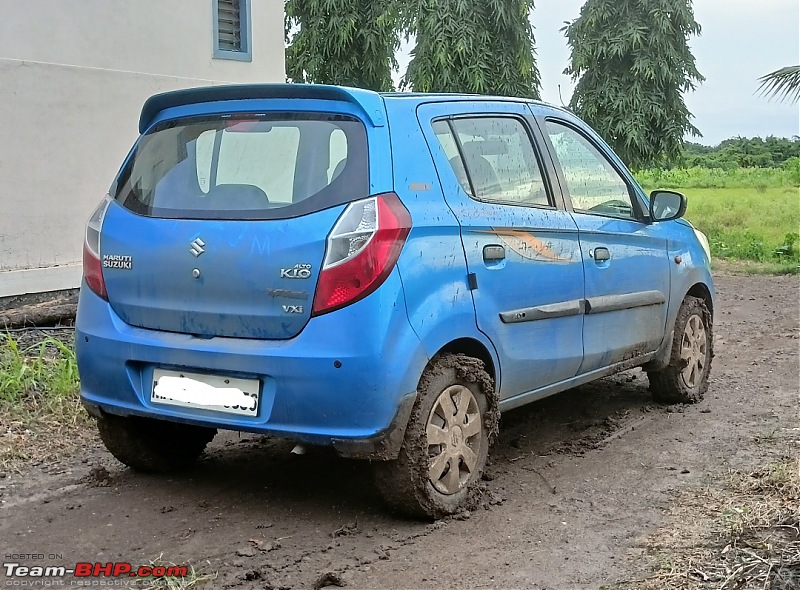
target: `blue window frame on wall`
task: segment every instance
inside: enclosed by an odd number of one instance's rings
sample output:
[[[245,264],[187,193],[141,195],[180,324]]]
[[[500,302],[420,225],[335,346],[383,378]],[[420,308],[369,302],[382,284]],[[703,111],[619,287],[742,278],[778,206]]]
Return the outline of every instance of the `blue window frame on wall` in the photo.
[[[214,44],[213,57],[217,59],[226,59],[244,61],[252,61],[252,25],[250,0],[213,0],[213,38]]]

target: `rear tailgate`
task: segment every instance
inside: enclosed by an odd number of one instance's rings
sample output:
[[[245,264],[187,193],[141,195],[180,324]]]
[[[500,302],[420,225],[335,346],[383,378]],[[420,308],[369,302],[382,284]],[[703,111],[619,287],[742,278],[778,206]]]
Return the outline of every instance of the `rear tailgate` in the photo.
[[[123,321],[135,326],[200,335],[271,339],[291,338],[301,331],[310,317],[314,291],[325,250],[325,238],[343,207],[338,207],[286,220],[239,221],[221,220],[166,220],[137,216],[113,202],[106,214],[101,241],[101,258],[108,263],[103,272],[111,306]],[[130,255],[130,264],[118,264],[113,261]]]
[[[142,136],[111,191],[114,199],[104,218],[99,246],[109,303],[126,323],[140,327],[201,335],[285,340],[298,334],[310,319],[315,287],[325,254],[326,238],[346,203],[368,196],[370,189],[367,131],[363,122],[353,115],[322,112],[256,112],[201,115],[163,121]]]

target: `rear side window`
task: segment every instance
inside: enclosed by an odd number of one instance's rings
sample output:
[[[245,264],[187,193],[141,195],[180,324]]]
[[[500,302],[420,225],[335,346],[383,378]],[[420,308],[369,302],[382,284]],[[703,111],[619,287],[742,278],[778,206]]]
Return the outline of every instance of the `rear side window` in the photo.
[[[434,123],[434,130],[458,179],[467,193],[480,200],[516,205],[539,206],[549,206],[550,202],[546,190],[540,165],[527,130],[520,120],[510,117],[482,117],[478,118],[460,118],[449,121],[438,121]]]
[[[360,120],[344,116],[283,113],[279,115],[238,115],[196,117],[169,121],[158,125],[141,138],[112,190],[115,198],[131,211],[141,215],[169,218],[229,219],[272,219],[296,216],[369,196],[369,180],[366,129]]]

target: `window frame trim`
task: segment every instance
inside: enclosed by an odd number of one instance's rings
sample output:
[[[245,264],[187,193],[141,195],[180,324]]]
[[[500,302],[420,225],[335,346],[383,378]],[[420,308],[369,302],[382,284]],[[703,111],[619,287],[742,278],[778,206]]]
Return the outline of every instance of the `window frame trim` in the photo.
[[[471,194],[464,190],[465,194],[472,200],[480,203],[547,210],[559,210],[556,200],[553,186],[544,162],[544,157],[524,116],[509,112],[498,113],[483,112],[479,113],[463,113],[447,115],[433,118],[430,122],[432,130],[434,123],[443,121],[447,123],[466,173],[470,188]],[[507,119],[512,119],[520,123],[528,136],[540,174],[548,201],[548,204],[523,203],[482,198],[476,196],[472,175],[466,163],[461,141],[454,127],[454,121],[465,119],[488,119],[502,118]]]
[[[543,135],[548,145],[559,180],[562,185],[562,193],[569,206],[570,210],[577,213],[613,219],[643,223],[650,223],[649,215],[647,215],[629,176],[618,164],[598,142],[577,125],[569,121],[553,116],[545,116],[544,121]],[[613,215],[591,211],[575,207],[570,189],[560,160],[551,139],[546,125],[551,122],[560,125],[575,132],[586,140],[590,145],[594,147],[618,175],[626,187],[635,215],[630,217]]]
[[[242,50],[238,51],[224,50],[220,48],[219,13],[219,4],[220,0],[212,0],[212,20],[213,32],[212,41],[213,45],[212,58],[216,59],[248,62],[252,62],[252,35],[251,0],[239,0],[240,18],[240,33]]]

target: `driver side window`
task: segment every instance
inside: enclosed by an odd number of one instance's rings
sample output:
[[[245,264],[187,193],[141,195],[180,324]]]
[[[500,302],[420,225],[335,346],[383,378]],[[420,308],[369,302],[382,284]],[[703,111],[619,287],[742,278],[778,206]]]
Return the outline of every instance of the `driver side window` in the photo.
[[[547,121],[547,128],[549,136],[564,175],[573,207],[577,211],[590,214],[626,218],[636,218],[636,214],[627,184],[608,160],[590,141],[581,134],[569,127],[554,121]]]

